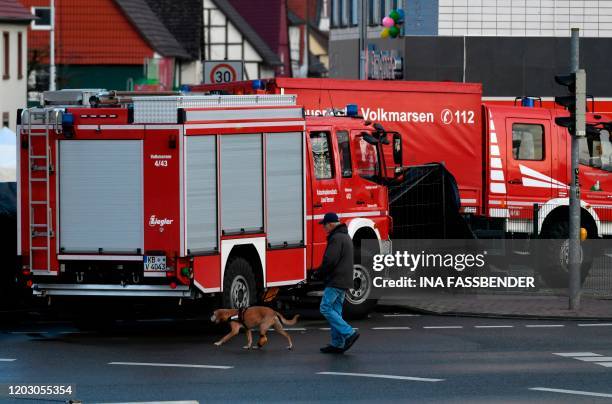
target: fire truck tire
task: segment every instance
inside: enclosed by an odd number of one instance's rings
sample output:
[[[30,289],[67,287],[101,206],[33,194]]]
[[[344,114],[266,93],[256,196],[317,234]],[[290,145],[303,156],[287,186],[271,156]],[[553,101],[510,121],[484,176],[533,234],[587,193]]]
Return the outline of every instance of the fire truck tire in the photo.
[[[377,299],[370,298],[372,293],[373,284],[372,283],[372,254],[368,252],[364,252],[362,257],[361,249],[356,248],[354,254],[355,259],[354,270],[354,288],[347,290],[343,310],[344,315],[348,318],[353,319],[363,318],[373,311],[377,303]]]
[[[245,259],[241,257],[235,257],[228,263],[224,278],[222,300],[222,308],[235,308],[248,307],[256,303],[257,297],[256,281],[251,264]]]
[[[567,222],[562,221],[554,223],[543,230],[540,238],[548,240],[542,244],[541,250],[538,254],[539,270],[541,276],[546,285],[551,288],[568,288],[569,278],[568,256],[569,234],[569,226]],[[593,262],[593,256],[590,252],[588,240],[581,242],[581,258],[580,275],[581,285],[586,280]]]

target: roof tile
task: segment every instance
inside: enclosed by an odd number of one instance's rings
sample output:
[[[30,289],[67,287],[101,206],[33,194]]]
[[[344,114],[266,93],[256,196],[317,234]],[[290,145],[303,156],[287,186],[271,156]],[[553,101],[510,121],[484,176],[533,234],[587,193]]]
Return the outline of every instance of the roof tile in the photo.
[[[157,52],[166,57],[177,57],[183,59],[191,59],[191,57],[162,23],[151,9],[145,0],[115,0],[131,22],[133,23],[145,39]]]
[[[28,23],[36,17],[31,14],[18,0],[0,0],[0,21],[11,22],[15,22]]]

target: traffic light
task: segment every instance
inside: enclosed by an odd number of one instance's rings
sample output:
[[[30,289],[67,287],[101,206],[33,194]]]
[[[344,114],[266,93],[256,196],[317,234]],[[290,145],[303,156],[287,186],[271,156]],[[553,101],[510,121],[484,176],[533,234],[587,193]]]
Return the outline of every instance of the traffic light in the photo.
[[[577,112],[582,112],[578,114],[578,118],[583,120],[586,109],[586,76],[584,70],[580,70],[576,73],[572,73],[567,75],[558,75],[554,77],[557,84],[567,87],[569,95],[555,97],[555,103],[562,106],[567,109],[570,115],[569,117],[556,117],[555,121],[557,125],[568,128],[569,133],[576,136],[576,127],[585,127],[578,124],[576,124]]]
[[[575,135],[576,94],[575,93],[576,85],[576,74],[560,75],[555,76],[555,82],[567,88],[570,95],[562,96],[555,96],[555,103],[564,107],[570,113],[570,117],[557,117],[555,120],[556,124],[563,127],[566,127],[571,135]]]

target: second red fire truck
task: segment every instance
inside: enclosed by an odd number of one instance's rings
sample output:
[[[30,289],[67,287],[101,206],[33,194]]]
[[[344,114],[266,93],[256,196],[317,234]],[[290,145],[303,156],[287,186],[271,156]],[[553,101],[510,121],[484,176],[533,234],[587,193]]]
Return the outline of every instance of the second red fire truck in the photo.
[[[556,125],[555,118],[568,115],[564,109],[553,109],[549,102],[546,108],[526,97],[524,104],[502,105],[495,101],[483,103],[481,84],[471,83],[278,78],[233,83],[187,86],[186,90],[194,92],[214,92],[226,94],[295,94],[309,115],[324,115],[328,109],[359,101],[360,113],[365,119],[380,122],[386,130],[401,132],[403,147],[402,164],[407,167],[431,163],[442,164],[456,180],[460,195],[461,212],[476,236],[481,238],[564,239],[568,236],[568,217],[570,170],[570,138],[566,128]],[[580,178],[583,236],[591,239],[612,238],[612,118],[609,112],[593,112],[596,102],[588,102],[591,112],[587,113],[587,136],[580,139]],[[567,283],[567,243],[542,243],[549,251],[542,255],[541,273],[550,287],[565,287]],[[587,275],[593,254],[584,250],[583,279]],[[600,110],[609,111],[609,101],[597,101]]]

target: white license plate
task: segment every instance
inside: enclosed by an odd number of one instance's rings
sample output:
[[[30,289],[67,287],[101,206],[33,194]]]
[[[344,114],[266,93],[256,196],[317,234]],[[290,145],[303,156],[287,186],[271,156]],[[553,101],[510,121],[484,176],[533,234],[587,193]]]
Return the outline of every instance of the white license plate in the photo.
[[[144,271],[167,271],[166,262],[166,256],[144,256]]]

